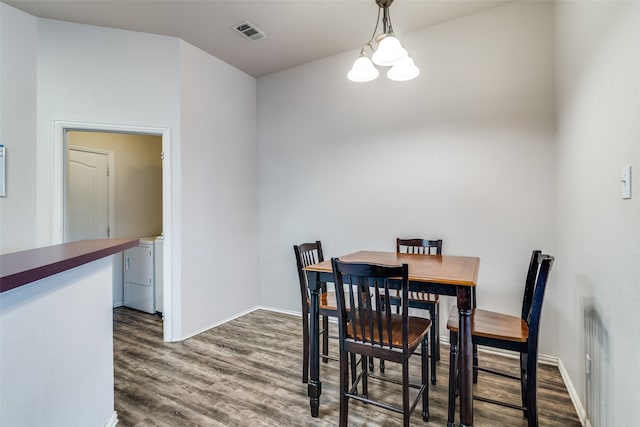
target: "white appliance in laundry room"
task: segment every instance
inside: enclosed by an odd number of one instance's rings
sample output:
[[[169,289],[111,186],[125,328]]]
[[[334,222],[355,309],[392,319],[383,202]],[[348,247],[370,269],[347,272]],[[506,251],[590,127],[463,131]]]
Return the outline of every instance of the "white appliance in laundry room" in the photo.
[[[162,237],[144,237],[139,239],[140,241],[139,245],[124,251],[124,273],[123,306],[135,309],[152,314],[162,310],[162,299],[160,298],[160,307],[158,307],[156,301],[158,292],[162,294]],[[156,250],[156,242],[160,240],[160,245],[159,250]],[[158,275],[160,279],[160,289],[157,289],[157,285]],[[155,254],[159,251],[159,257]]]

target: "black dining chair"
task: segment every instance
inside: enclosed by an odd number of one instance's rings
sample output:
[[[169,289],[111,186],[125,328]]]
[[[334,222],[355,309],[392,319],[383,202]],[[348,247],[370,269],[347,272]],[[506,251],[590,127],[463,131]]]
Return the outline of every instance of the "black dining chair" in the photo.
[[[417,405],[422,399],[422,417],[427,422],[429,418],[428,389],[429,381],[428,333],[432,323],[429,319],[409,316],[408,265],[396,266],[387,266],[375,264],[342,262],[334,257],[332,263],[339,315],[338,319],[340,347],[340,410],[339,425],[345,427],[348,423],[349,400],[355,400],[403,414],[403,426],[409,426],[409,418]],[[402,405],[393,405],[385,401],[375,400],[370,396],[369,382],[372,378],[402,385]],[[365,358],[376,358],[401,364],[402,377],[400,381],[387,374],[379,376],[369,372],[365,363]],[[410,384],[409,379],[409,359],[416,351],[421,346],[421,384]],[[348,355],[360,354],[361,368],[355,379],[349,380]],[[390,299],[396,290],[400,290],[400,300],[401,314],[393,314],[388,308],[391,303]],[[385,397],[388,393],[388,388],[376,390]],[[411,399],[410,392],[412,388],[418,390],[415,398]],[[362,395],[357,391],[361,384]]]
[[[471,327],[473,344],[518,352],[520,356],[520,377],[483,367],[476,367],[479,371],[519,380],[521,384],[521,406],[480,396],[472,396],[477,400],[521,410],[528,421],[528,427],[538,427],[537,394],[537,373],[539,328],[544,297],[548,277],[555,258],[536,250],[532,254],[526,280],[521,313],[520,317],[475,308],[472,312]],[[451,345],[450,358],[448,426],[454,426],[456,391],[458,380],[458,365],[457,356],[459,328],[457,310],[452,310],[446,327],[450,330],[450,341]]]
[[[307,266],[324,261],[321,241],[317,241],[314,243],[303,243],[299,245],[293,245],[296,261],[300,288],[303,330],[303,383],[308,383],[309,363],[309,310],[310,300],[306,274],[303,269]],[[335,293],[327,291],[326,283],[322,283],[319,298],[319,314],[321,317],[321,324],[320,335],[322,338],[322,353],[324,362],[333,356],[329,356],[328,343],[329,336],[328,329],[328,317],[338,317]]]
[[[427,310],[432,323],[431,334],[431,346],[430,350],[431,364],[431,381],[434,386],[436,383],[436,361],[440,360],[439,308],[440,295],[423,292],[415,292],[409,291],[409,307],[417,309]],[[442,239],[434,240],[430,240],[418,238],[408,239],[404,239],[396,238],[396,253],[402,253],[432,255],[441,255],[443,243]]]
[[[313,243],[303,243],[299,245],[293,245],[299,280],[301,300],[303,336],[303,360],[302,383],[308,383],[309,369],[310,340],[309,325],[309,313],[310,299],[306,273],[305,274],[304,267],[324,261],[322,246],[320,240]],[[335,292],[327,291],[327,284],[323,282],[321,285],[321,290],[318,297],[319,304],[319,308],[318,312],[322,319],[321,327],[319,331],[319,335],[322,339],[322,359],[325,363],[329,360],[339,361],[338,357],[329,354],[329,338],[339,338],[329,334],[329,317],[338,318],[338,312]]]

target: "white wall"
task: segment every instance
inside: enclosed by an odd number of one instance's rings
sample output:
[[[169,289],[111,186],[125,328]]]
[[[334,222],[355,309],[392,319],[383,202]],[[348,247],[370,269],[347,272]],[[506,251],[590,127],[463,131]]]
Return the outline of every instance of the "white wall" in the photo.
[[[2,353],[0,360],[0,426],[38,427],[99,426],[109,425],[115,417],[114,404],[113,349],[111,291],[111,256],[0,294],[0,346]]]
[[[183,265],[182,287],[183,329],[185,336],[206,329],[259,303],[259,294],[257,270],[257,183],[256,114],[256,80],[185,42],[180,42],[181,121],[182,137],[181,169]]]
[[[173,151],[169,153],[172,170],[173,199],[169,201],[174,222],[172,258],[173,262],[174,312],[183,314],[173,321],[174,339],[191,335],[256,304],[257,298],[237,298],[232,304],[221,290],[233,286],[250,295],[257,295],[256,274],[244,259],[231,262],[226,258],[238,248],[235,238],[251,239],[254,247],[256,238],[255,119],[255,80],[243,73],[175,38],[42,20],[40,27],[39,93],[43,99],[40,110],[39,140],[43,148],[43,163],[50,163],[51,121],[55,119],[139,125],[170,128]],[[216,280],[214,266],[229,270],[217,278],[235,280]],[[50,203],[44,194],[39,194],[42,205]],[[42,192],[49,191],[47,183],[41,182]],[[48,219],[43,216],[41,223],[50,227]]]
[[[292,244],[322,239],[326,258],[364,249],[395,251],[395,237],[443,238],[445,254],[480,256],[481,260],[478,295],[480,306],[519,315],[526,270],[533,248],[555,253],[553,38],[553,5],[548,2],[516,2],[399,37],[422,71],[420,78],[409,82],[393,82],[382,76],[374,82],[358,84],[347,81],[346,74],[359,52],[355,50],[258,79],[258,103],[261,302],[265,305],[301,311]],[[544,314],[541,341],[542,352],[555,353],[557,337],[554,325],[560,308],[552,282]],[[442,317],[449,314],[445,305]]]
[[[166,162],[170,163],[173,176],[171,214],[174,224],[170,238],[172,242],[172,281],[175,295],[168,320],[172,338],[177,339],[182,335],[180,316],[171,314],[180,312],[180,197],[180,149],[179,40],[175,38],[44,19],[38,19],[38,93],[37,220],[38,242],[42,245],[50,244],[56,232],[55,226],[52,222],[55,206],[54,169],[62,166],[62,158],[54,151],[55,121],[84,122],[111,125],[140,126],[169,129],[172,151],[168,153]]]
[[[6,253],[36,247],[36,165],[35,161],[37,149],[36,132],[36,67],[37,57],[36,18],[0,2],[0,144],[4,145],[7,151],[6,166],[6,197],[0,197],[0,253]]]
[[[558,258],[556,279],[561,285],[558,297],[563,306],[558,318],[560,339],[558,349],[572,383],[585,406],[593,426],[618,426],[635,424],[640,417],[640,378],[637,367],[637,356],[640,352],[636,315],[640,301],[640,183],[640,53],[640,2],[566,2],[556,5],[557,61],[558,161]],[[620,196],[621,167],[631,165],[634,169],[632,200],[622,200]],[[592,359],[592,387],[587,387],[585,363],[587,351]]]
[[[54,130],[53,124],[55,120],[168,128],[172,130],[173,153],[167,153],[171,158],[180,150],[178,39],[154,35],[41,19],[38,24],[38,178],[38,236],[43,245],[51,242],[52,178],[55,156],[53,152]],[[179,167],[173,172],[179,175]]]

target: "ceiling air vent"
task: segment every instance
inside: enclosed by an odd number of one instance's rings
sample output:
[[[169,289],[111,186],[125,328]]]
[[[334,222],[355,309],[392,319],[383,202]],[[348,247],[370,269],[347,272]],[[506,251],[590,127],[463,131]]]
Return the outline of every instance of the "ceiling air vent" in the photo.
[[[253,41],[261,40],[267,38],[267,36],[264,32],[248,21],[242,23],[234,26],[233,29],[241,34],[245,37]]]

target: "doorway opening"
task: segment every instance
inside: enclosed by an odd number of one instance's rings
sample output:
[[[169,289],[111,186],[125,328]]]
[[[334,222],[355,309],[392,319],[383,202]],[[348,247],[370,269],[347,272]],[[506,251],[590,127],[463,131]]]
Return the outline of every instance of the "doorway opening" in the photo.
[[[174,290],[172,254],[171,169],[170,157],[171,145],[169,129],[70,122],[56,122],[55,143],[56,164],[54,176],[54,217],[53,242],[58,243],[85,238],[161,237],[163,250],[159,251],[162,268],[158,274],[163,278],[158,284],[157,301],[159,296],[163,318],[164,341],[173,341],[177,339],[173,331],[181,331],[173,322],[180,318],[173,305],[176,298],[172,298]],[[84,219],[76,223],[77,217],[88,217],[86,209],[103,209],[103,204],[95,201],[93,197],[102,192],[97,185],[78,185],[71,187],[73,179],[93,180],[94,168],[88,163],[101,162],[100,153],[109,157],[107,195],[107,231],[86,236],[92,230],[101,230],[102,225],[97,227],[93,218],[89,221]],[[115,257],[114,272],[114,305],[121,305],[124,297],[116,283],[123,283],[123,261]],[[90,202],[73,206],[73,192],[79,188],[83,191],[88,191]],[[105,224],[102,214],[97,221]]]
[[[125,306],[149,313],[162,315],[161,269],[155,268],[162,265],[161,253],[163,244],[162,223],[162,136],[111,132],[68,130],[65,135],[67,150],[67,159],[65,219],[65,241],[87,239],[140,237],[141,245],[114,256],[113,293],[113,307]]]

